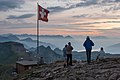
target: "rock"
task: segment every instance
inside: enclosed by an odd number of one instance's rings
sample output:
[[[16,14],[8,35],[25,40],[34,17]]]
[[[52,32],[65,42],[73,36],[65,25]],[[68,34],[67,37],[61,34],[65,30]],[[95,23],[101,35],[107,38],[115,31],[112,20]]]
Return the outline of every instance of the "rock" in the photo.
[[[33,78],[35,79],[31,79],[34,80],[43,80],[39,78]]]
[[[87,72],[84,70],[79,70],[77,71],[76,72],[77,75],[85,74]]]
[[[92,77],[83,77],[81,78],[79,79],[81,80],[96,80]]]
[[[109,78],[108,80],[117,80],[118,76],[118,73],[113,73]]]
[[[119,80],[120,80],[120,78],[116,79]]]

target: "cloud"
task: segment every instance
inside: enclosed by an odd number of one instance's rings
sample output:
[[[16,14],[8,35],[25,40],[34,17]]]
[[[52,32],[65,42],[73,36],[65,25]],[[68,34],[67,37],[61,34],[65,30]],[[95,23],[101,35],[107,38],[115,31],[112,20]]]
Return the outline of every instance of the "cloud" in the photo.
[[[27,28],[34,28],[35,24],[36,23],[29,23],[23,22],[25,23],[18,23],[16,22],[12,23],[8,21],[10,20],[5,20],[7,21],[3,20],[3,22],[1,19],[0,24],[1,25],[0,29],[18,29],[22,28],[20,29],[24,28],[22,29]]]
[[[96,29],[97,31],[102,32],[102,34],[107,36],[111,36],[111,32],[113,37],[117,36],[119,39],[120,35],[119,36],[120,32],[120,28],[114,28],[112,29]]]
[[[78,3],[77,2],[76,7],[84,7],[93,5],[97,4],[99,0],[82,0],[83,2]]]
[[[60,12],[74,8],[78,7],[89,6],[95,4],[97,4],[97,0],[82,0],[84,1],[70,6],[67,8],[62,7],[60,6],[50,7],[46,8],[51,11],[49,12]]]
[[[111,7],[104,9],[103,12],[105,12],[116,11],[120,10],[120,4],[116,4],[118,5],[115,5]]]
[[[47,9],[51,11],[49,12],[61,12],[65,10],[68,10],[68,8],[60,7],[61,6],[56,6],[54,7],[48,7]]]
[[[86,7],[94,5],[100,5],[104,4],[113,3],[113,4],[119,2],[120,2],[120,0],[81,0],[83,1],[78,3],[77,2],[76,7]],[[73,6],[73,5],[72,4],[72,6]]]
[[[72,18],[86,18],[99,19],[119,19],[120,17],[120,15],[116,14],[118,15],[112,14],[108,14],[98,13],[95,13],[91,14],[83,14],[72,16]]]
[[[78,15],[72,17],[74,18],[87,18],[92,16],[88,14],[81,14],[83,15]]]
[[[96,24],[109,23],[109,24],[112,23],[120,23],[120,21],[105,21],[101,22],[88,22],[82,23],[72,24],[75,25],[89,25]]]
[[[115,0],[115,2],[120,2],[120,0]]]
[[[0,24],[1,25],[8,24],[12,24],[9,22],[4,20],[2,21],[1,19]]]
[[[101,2],[109,2],[107,3],[116,2],[120,2],[120,0],[104,0]]]
[[[24,5],[25,1],[23,0],[0,0],[0,11],[8,11],[10,9],[20,8],[23,3]]]
[[[11,15],[6,18],[7,19],[22,19],[29,18],[35,15],[36,14],[24,14],[19,16],[13,15]]]
[[[30,28],[34,28],[34,25],[36,24],[17,24],[13,25],[9,25],[11,26],[6,28],[8,29],[21,29]]]
[[[74,8],[78,7],[89,6],[95,4],[97,4],[98,1],[96,0],[83,0],[83,1],[76,4],[72,5],[67,8],[62,7],[60,6],[50,7],[46,8],[51,11],[49,12],[60,12]]]
[[[66,8],[62,6],[49,7],[46,9],[49,9],[51,13],[52,12],[60,12],[71,9],[79,7],[87,7],[95,5],[98,6],[98,5],[101,6],[105,6],[110,3],[114,3],[113,4],[120,2],[120,0],[82,0],[78,2],[69,6],[66,7],[68,8]],[[120,8],[116,6],[117,7],[112,8],[114,10],[118,10]],[[111,9],[111,8],[110,9],[106,9],[103,11],[110,11]],[[58,2],[60,1],[62,0],[58,0]],[[68,5],[71,3],[67,3]],[[119,6],[119,5],[118,4],[118,6]]]

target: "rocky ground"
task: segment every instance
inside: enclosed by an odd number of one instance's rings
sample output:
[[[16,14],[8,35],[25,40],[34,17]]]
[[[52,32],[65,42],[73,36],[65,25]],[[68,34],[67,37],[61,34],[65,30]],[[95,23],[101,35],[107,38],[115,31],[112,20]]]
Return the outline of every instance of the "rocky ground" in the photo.
[[[53,63],[48,65],[42,65],[23,75],[23,74],[17,77],[19,78],[15,80],[120,80],[120,58],[108,58],[106,59],[101,60],[98,62],[94,61],[89,65],[85,62],[74,63],[74,66],[69,66],[64,68],[62,63],[60,62]]]

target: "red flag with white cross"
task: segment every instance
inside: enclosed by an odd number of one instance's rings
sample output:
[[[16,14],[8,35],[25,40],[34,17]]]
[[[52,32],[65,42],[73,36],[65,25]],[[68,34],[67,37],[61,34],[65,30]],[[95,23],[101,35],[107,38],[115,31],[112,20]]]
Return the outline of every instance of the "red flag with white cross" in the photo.
[[[43,21],[48,22],[48,17],[47,19],[49,11],[46,9],[45,9],[39,5],[38,6],[38,20],[42,20]]]

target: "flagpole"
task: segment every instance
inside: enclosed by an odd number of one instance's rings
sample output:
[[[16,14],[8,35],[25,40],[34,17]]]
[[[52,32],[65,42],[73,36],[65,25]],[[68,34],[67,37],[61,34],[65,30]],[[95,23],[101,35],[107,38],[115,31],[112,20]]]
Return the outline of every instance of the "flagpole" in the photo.
[[[39,53],[39,47],[38,49],[39,45],[39,25],[38,14],[39,16],[38,11],[38,2],[37,5],[37,56]]]
[[[38,50],[39,44],[39,20],[37,20],[37,54],[39,54],[39,48]]]

